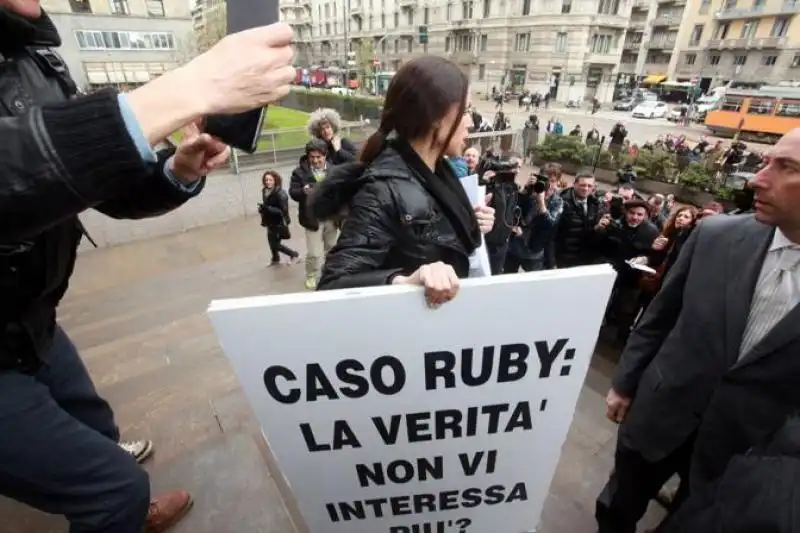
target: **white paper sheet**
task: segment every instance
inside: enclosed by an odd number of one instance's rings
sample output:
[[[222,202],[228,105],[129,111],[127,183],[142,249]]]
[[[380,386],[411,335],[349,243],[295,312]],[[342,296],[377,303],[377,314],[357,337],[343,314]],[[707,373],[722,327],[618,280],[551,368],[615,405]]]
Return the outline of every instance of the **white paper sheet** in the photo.
[[[478,277],[491,276],[491,269],[484,238],[482,234],[480,245],[470,257],[470,270],[469,277]],[[486,187],[479,185],[477,173],[463,178],[460,181],[472,205],[476,207],[485,205]]]

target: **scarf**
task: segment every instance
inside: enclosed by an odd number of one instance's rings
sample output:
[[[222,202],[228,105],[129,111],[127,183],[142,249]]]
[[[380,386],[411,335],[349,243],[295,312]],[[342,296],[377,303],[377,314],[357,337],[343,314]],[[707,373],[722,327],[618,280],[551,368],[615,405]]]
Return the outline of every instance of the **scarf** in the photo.
[[[452,226],[458,239],[466,250],[469,256],[481,244],[481,235],[473,209],[463,188],[450,165],[442,158],[438,159],[434,173],[407,142],[399,139],[390,142],[411,170],[421,178],[421,183],[426,190],[435,200]]]
[[[463,157],[453,157],[447,159],[453,170],[457,178],[461,179],[469,175],[469,170],[466,161]]]
[[[61,40],[55,27],[47,14],[43,11],[41,17],[37,19],[27,19],[6,8],[0,8],[0,53],[16,53],[26,46],[39,45],[57,47],[61,45]]]

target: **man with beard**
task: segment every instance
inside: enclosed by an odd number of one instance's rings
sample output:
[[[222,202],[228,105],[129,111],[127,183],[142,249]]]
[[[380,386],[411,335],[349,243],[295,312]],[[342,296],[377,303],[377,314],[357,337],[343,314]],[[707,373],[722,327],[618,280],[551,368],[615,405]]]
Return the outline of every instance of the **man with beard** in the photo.
[[[290,186],[290,197],[299,204],[298,215],[299,223],[305,230],[307,249],[305,265],[306,271],[306,278],[305,285],[308,290],[315,290],[320,270],[325,256],[335,243],[338,237],[338,229],[333,221],[325,221],[321,223],[315,218],[309,208],[310,198],[316,185],[327,177],[328,169],[328,144],[320,139],[311,139],[306,146],[306,154],[301,158],[297,167],[292,171]]]

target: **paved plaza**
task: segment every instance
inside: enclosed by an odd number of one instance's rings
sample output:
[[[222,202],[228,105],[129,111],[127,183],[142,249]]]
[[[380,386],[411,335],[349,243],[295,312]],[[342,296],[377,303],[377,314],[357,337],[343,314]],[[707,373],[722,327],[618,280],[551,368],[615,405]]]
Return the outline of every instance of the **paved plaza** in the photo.
[[[265,235],[256,218],[250,217],[173,235],[81,253],[69,294],[60,309],[60,321],[78,346],[99,389],[115,409],[124,437],[153,439],[157,450],[147,466],[155,492],[181,487],[191,490],[196,500],[195,508],[174,533],[292,533],[293,508],[278,478],[246,400],[212,332],[205,310],[212,299],[302,291],[303,265],[269,267]],[[540,533],[593,533],[593,502],[611,466],[616,427],[604,418],[604,398],[613,364],[607,354],[594,357],[544,512]],[[0,533],[66,533],[66,523],[62,518],[46,516],[0,497]],[[302,232],[296,227],[291,244],[303,251]],[[658,517],[660,511],[654,503],[650,514]],[[58,454],[58,441],[53,442],[53,453]]]

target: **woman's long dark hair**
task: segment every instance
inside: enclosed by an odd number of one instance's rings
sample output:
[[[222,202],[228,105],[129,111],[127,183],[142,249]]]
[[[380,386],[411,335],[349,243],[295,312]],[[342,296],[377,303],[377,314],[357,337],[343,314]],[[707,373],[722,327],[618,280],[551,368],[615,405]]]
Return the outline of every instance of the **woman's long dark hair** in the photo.
[[[468,79],[457,65],[446,59],[435,56],[424,56],[405,63],[392,78],[388,88],[378,131],[371,135],[364,144],[359,155],[359,161],[370,164],[382,150],[387,136],[394,131],[400,139],[408,141],[424,137],[433,129],[436,122],[442,120],[455,104],[459,110],[457,117],[449,132],[442,150],[441,157],[457,129],[464,114],[469,86]],[[438,138],[438,132],[434,132],[434,139]]]

